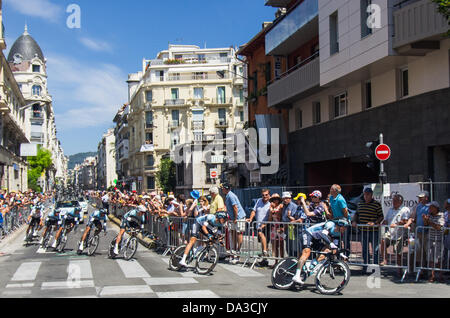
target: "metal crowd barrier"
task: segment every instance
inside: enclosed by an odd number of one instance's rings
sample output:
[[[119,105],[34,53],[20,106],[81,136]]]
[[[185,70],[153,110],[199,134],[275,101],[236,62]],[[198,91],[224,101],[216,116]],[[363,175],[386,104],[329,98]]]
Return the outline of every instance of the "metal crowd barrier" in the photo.
[[[449,242],[450,228],[442,228],[441,230],[437,230],[432,227],[427,227],[421,226],[416,228],[413,247],[415,252],[414,255],[414,272],[417,272],[416,281],[418,281],[421,271],[443,271],[448,272],[450,271]]]
[[[26,204],[28,205],[23,205],[19,207],[18,206],[14,207],[8,212],[3,216],[3,228],[4,236],[8,235],[20,228],[24,224],[25,224],[30,214],[31,210],[31,204]]]

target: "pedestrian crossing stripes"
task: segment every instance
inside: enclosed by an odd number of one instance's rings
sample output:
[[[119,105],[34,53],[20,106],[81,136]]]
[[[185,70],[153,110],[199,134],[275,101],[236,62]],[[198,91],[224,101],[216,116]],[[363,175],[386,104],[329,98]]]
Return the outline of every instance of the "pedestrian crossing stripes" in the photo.
[[[217,265],[241,277],[264,277],[264,275],[255,271],[251,269],[240,266],[225,264],[219,264]]]
[[[134,260],[127,261],[119,259],[115,260],[120,267],[126,278],[142,278],[151,277],[144,268],[140,265],[138,261]]]
[[[109,296],[119,295],[140,294],[144,294],[153,293],[152,289],[147,285],[137,285],[133,286],[111,286],[103,287],[100,293],[100,296]]]
[[[185,290],[187,291],[166,292],[158,292],[156,293],[159,298],[180,298],[184,299],[199,298],[219,298],[219,296],[213,292],[209,290]]]
[[[8,288],[30,288],[34,287],[34,283],[24,283],[22,284],[9,284],[5,287]]]
[[[92,280],[86,281],[66,280],[68,281],[52,282],[46,282],[42,283],[41,290],[60,289],[72,289],[91,288],[95,288],[94,281]]]
[[[36,277],[40,267],[42,263],[40,262],[28,262],[26,263],[22,263],[18,269],[17,270],[12,279],[12,281],[34,281]]]
[[[147,285],[152,286],[159,286],[183,284],[198,284],[198,281],[192,278],[176,277],[160,277],[156,278],[143,278]]]

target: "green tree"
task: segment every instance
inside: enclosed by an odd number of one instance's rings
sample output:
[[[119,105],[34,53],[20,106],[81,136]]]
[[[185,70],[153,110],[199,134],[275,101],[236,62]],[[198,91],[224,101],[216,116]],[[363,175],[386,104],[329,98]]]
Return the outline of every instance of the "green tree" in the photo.
[[[52,164],[52,155],[50,151],[38,145],[38,151],[36,157],[28,157],[29,168],[28,171],[28,187],[36,191],[40,192],[42,191],[41,187],[36,183],[41,176]]]
[[[160,163],[159,168],[156,174],[157,180],[159,185],[165,193],[175,191],[176,185],[176,167],[175,163],[171,160],[167,158],[161,160],[161,165]]]
[[[438,11],[446,18],[450,26],[450,0],[430,0],[433,2],[437,4],[438,6]],[[447,36],[450,36],[450,28],[447,33]]]

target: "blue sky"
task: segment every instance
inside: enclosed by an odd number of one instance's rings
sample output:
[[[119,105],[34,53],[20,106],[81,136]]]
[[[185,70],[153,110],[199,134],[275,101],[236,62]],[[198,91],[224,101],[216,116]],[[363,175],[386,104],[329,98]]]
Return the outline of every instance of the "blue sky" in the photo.
[[[103,133],[114,125],[112,120],[118,108],[127,101],[127,89],[126,82],[128,74],[141,70],[143,58],[155,58],[158,51],[168,48],[168,44],[193,44],[208,48],[238,46],[245,43],[261,30],[263,21],[273,21],[275,9],[264,5],[264,0],[175,0],[171,1],[141,0],[118,1],[102,0],[3,0],[3,15],[7,46],[7,52],[14,42],[23,32],[25,23],[27,22],[29,31],[41,47],[47,60],[49,94],[52,94],[58,135],[66,155],[70,155],[80,152],[95,151]],[[65,23],[69,15],[65,10],[73,2],[81,7],[81,29],[69,29]]]

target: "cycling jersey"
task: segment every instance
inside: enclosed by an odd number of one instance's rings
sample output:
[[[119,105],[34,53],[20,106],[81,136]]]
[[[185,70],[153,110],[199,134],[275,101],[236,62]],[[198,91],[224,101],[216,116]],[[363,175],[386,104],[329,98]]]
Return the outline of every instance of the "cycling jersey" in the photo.
[[[131,227],[136,228],[139,226],[139,222],[141,222],[143,225],[145,222],[145,217],[144,213],[140,218],[138,210],[133,209],[124,215],[122,221],[120,228],[123,229],[127,227]],[[128,218],[130,218],[133,220],[129,221],[128,222]]]
[[[59,220],[60,218],[60,214],[56,215],[55,211],[54,210],[52,211],[48,214],[47,219],[55,220]]]
[[[37,208],[33,208],[31,212],[32,219],[33,218],[41,218],[42,214],[42,211],[40,210],[35,209]]]
[[[89,227],[93,227],[93,225],[94,225],[100,228],[101,227],[101,223],[102,219],[106,224],[107,220],[107,217],[105,212],[102,216],[102,214],[99,209],[91,215],[89,223],[87,226]]]
[[[80,216],[79,212],[76,211],[76,209],[72,209],[71,211],[66,213],[65,218],[79,218]]]
[[[222,225],[218,220],[215,215],[211,214],[203,216],[197,217],[196,220],[193,225],[192,231],[192,235],[197,237],[200,232],[200,227],[205,226],[210,234],[215,234],[213,233],[217,232],[217,228],[222,227]]]

